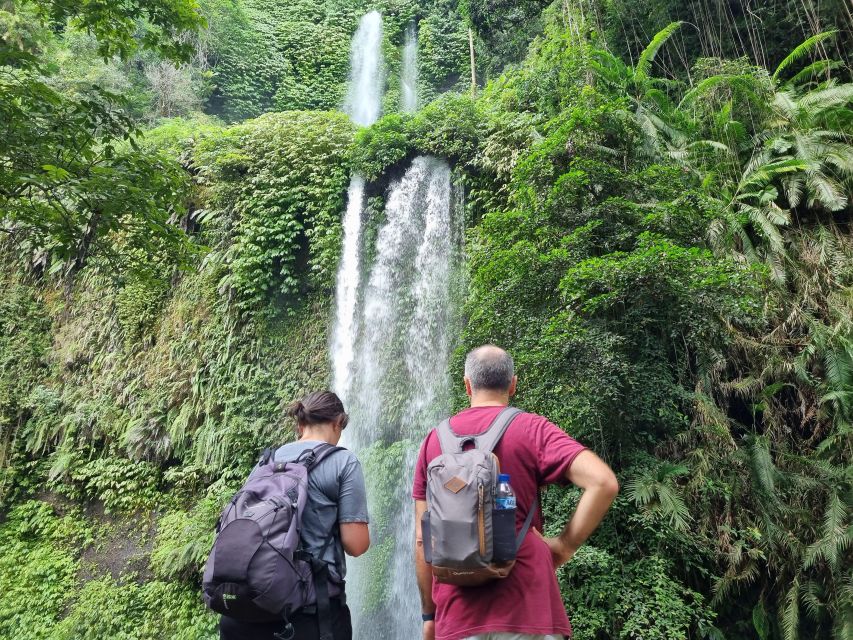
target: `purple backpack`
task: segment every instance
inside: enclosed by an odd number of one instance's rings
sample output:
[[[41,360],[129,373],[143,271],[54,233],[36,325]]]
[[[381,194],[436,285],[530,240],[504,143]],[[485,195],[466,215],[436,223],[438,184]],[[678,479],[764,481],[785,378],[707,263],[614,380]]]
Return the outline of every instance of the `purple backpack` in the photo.
[[[217,535],[203,574],[203,592],[205,602],[210,609],[231,618],[249,622],[283,621],[284,629],[280,637],[286,640],[294,634],[288,619],[290,614],[316,602],[322,640],[333,638],[328,624],[329,616],[328,565],[321,558],[337,532],[331,531],[325,546],[316,558],[302,548],[300,537],[302,516],[307,500],[307,481],[309,472],[321,461],[342,448],[324,443],[305,452],[292,462],[274,462],[272,449],[266,450],[242,487],[223,510],[216,528]]]

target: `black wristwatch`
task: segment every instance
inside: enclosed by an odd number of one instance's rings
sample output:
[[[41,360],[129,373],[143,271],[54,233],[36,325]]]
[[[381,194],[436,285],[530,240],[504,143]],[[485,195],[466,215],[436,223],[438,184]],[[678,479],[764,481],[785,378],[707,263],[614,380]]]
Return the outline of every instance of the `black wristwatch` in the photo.
[[[434,621],[435,619],[435,614],[434,612],[432,613],[422,613],[421,617],[423,622]]]

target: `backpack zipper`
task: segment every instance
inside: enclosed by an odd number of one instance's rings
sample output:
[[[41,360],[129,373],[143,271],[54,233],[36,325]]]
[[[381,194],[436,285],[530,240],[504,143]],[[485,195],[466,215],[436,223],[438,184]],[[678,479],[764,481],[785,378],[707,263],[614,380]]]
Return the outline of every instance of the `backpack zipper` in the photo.
[[[479,550],[481,557],[485,557],[486,553],[485,525],[484,516],[484,487],[481,482],[478,486],[479,505],[478,516]]]

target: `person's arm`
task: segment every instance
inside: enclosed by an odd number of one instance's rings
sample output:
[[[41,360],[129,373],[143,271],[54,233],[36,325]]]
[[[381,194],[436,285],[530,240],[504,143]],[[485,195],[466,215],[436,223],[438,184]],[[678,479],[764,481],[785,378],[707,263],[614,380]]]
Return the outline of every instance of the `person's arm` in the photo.
[[[415,500],[415,530],[416,534],[415,545],[415,565],[417,581],[420,594],[422,614],[435,614],[435,605],[432,598],[432,589],[433,577],[431,568],[425,561],[423,544],[422,517],[427,509],[427,502],[423,500]],[[428,621],[423,624],[423,640],[433,640],[435,632],[435,621]]]
[[[575,511],[559,536],[548,538],[543,538],[551,550],[555,568],[567,562],[587,539],[600,523],[618,492],[619,486],[614,473],[597,455],[587,449],[578,454],[565,473],[565,478],[583,490],[582,495]]]
[[[370,545],[370,540],[368,524],[368,510],[366,496],[366,489],[361,466],[357,459],[353,456],[343,469],[339,478],[338,509],[338,518],[341,543],[345,552],[349,555],[356,557],[361,555],[367,551]]]
[[[357,557],[361,555],[367,551],[370,545],[370,540],[368,524],[359,522],[347,522],[345,523],[340,523],[340,532],[341,542],[345,552],[350,556]]]

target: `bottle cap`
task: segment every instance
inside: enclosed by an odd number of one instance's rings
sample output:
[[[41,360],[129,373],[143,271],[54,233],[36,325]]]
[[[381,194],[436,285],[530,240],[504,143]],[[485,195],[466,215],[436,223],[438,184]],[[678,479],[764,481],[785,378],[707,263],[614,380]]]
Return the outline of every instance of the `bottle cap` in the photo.
[[[498,477],[498,482],[507,482],[507,484],[510,480],[510,474],[501,473]]]

